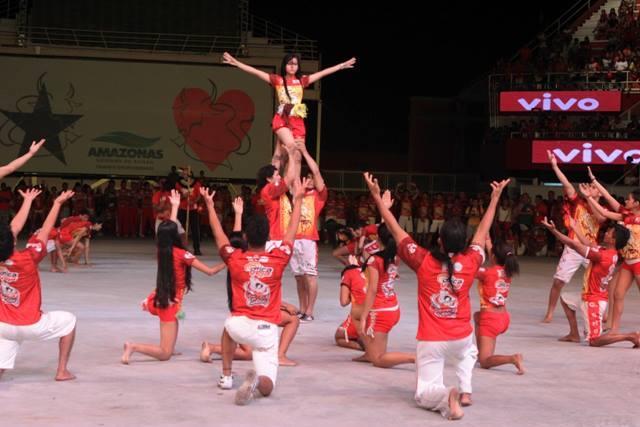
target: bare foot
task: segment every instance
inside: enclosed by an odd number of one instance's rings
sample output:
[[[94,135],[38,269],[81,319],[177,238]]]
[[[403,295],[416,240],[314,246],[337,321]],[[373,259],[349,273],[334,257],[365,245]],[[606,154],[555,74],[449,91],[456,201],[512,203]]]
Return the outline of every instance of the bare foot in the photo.
[[[460,406],[458,389],[452,388],[450,392],[448,401],[449,405],[449,413],[448,420],[458,420],[463,417],[464,413],[461,406]]]
[[[121,358],[121,363],[127,365],[129,364],[129,359],[133,350],[133,345],[129,342],[125,342],[124,346],[123,347],[123,354]]]
[[[525,372],[523,361],[523,355],[519,353],[518,353],[514,355],[514,359],[513,364],[516,366],[518,375],[523,375]]]
[[[71,374],[68,370],[63,370],[65,371],[59,372],[56,374],[55,379],[57,381],[68,381],[76,379],[75,375]]]
[[[545,316],[542,320],[541,323],[551,323],[552,321],[552,316],[550,315]]]
[[[565,342],[570,342],[579,343],[580,341],[580,340],[579,336],[577,336],[569,334],[570,335],[567,335],[558,339],[558,341]]]
[[[209,350],[209,344],[205,341],[203,341],[201,347],[200,358],[201,362],[208,363],[212,363],[211,358],[211,354]]]
[[[359,362],[370,363],[369,359],[367,358],[366,353],[358,357],[352,358],[352,361]]]
[[[51,272],[60,272],[62,271],[58,268],[54,266],[53,265],[50,269]]]
[[[640,332],[635,332],[634,334],[634,338],[633,342],[634,344],[633,348],[636,349],[636,348],[640,348]]]
[[[471,397],[471,393],[462,393],[459,395],[459,399],[461,406],[465,407],[467,406],[471,406],[473,403]]]
[[[285,356],[280,356],[279,359],[279,366],[297,366],[297,362],[294,361],[290,359]]]

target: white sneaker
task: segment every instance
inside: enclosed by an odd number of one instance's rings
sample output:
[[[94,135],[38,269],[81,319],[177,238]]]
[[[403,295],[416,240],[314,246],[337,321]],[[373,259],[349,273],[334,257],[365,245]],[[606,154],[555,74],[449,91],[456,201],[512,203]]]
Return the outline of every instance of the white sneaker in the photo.
[[[221,374],[218,381],[218,387],[222,389],[229,390],[233,388],[233,377],[232,375],[226,376],[222,374]]]
[[[253,395],[256,388],[258,384],[258,378],[255,370],[251,369],[247,373],[245,380],[238,390],[235,397],[235,404],[242,406],[246,405],[253,399]]]

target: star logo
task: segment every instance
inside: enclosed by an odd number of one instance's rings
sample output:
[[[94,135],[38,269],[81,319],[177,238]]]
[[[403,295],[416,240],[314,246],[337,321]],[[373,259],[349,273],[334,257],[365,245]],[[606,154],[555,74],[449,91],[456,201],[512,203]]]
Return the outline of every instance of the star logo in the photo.
[[[81,118],[84,115],[70,114],[54,114],[52,111],[46,86],[43,82],[39,90],[38,97],[32,113],[23,112],[12,112],[0,109],[1,112],[18,127],[22,129],[25,133],[18,156],[21,156],[29,151],[32,141],[37,141],[43,138],[48,141],[43,147],[64,164],[67,164],[61,144],[59,134]]]

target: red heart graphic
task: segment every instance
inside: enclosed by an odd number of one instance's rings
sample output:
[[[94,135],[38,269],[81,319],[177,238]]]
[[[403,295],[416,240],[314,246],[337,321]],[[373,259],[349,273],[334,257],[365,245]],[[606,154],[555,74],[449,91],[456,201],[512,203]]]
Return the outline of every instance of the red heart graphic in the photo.
[[[242,141],[248,134],[254,119],[255,106],[252,100],[246,93],[239,90],[230,90],[225,92],[215,100],[207,92],[199,88],[185,88],[176,97],[173,104],[174,120],[179,131],[188,145],[202,162],[207,165],[209,170],[213,171],[227,159],[230,154],[238,150],[242,146]]]

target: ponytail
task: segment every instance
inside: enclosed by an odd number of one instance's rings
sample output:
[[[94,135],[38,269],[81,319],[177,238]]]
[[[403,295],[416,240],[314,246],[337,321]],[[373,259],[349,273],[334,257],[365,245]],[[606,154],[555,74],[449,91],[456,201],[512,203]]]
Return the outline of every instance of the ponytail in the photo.
[[[497,241],[495,245],[493,246],[492,251],[498,265],[503,266],[507,277],[511,278],[513,276],[519,274],[519,265],[515,253],[514,248],[506,243],[501,241]]]

